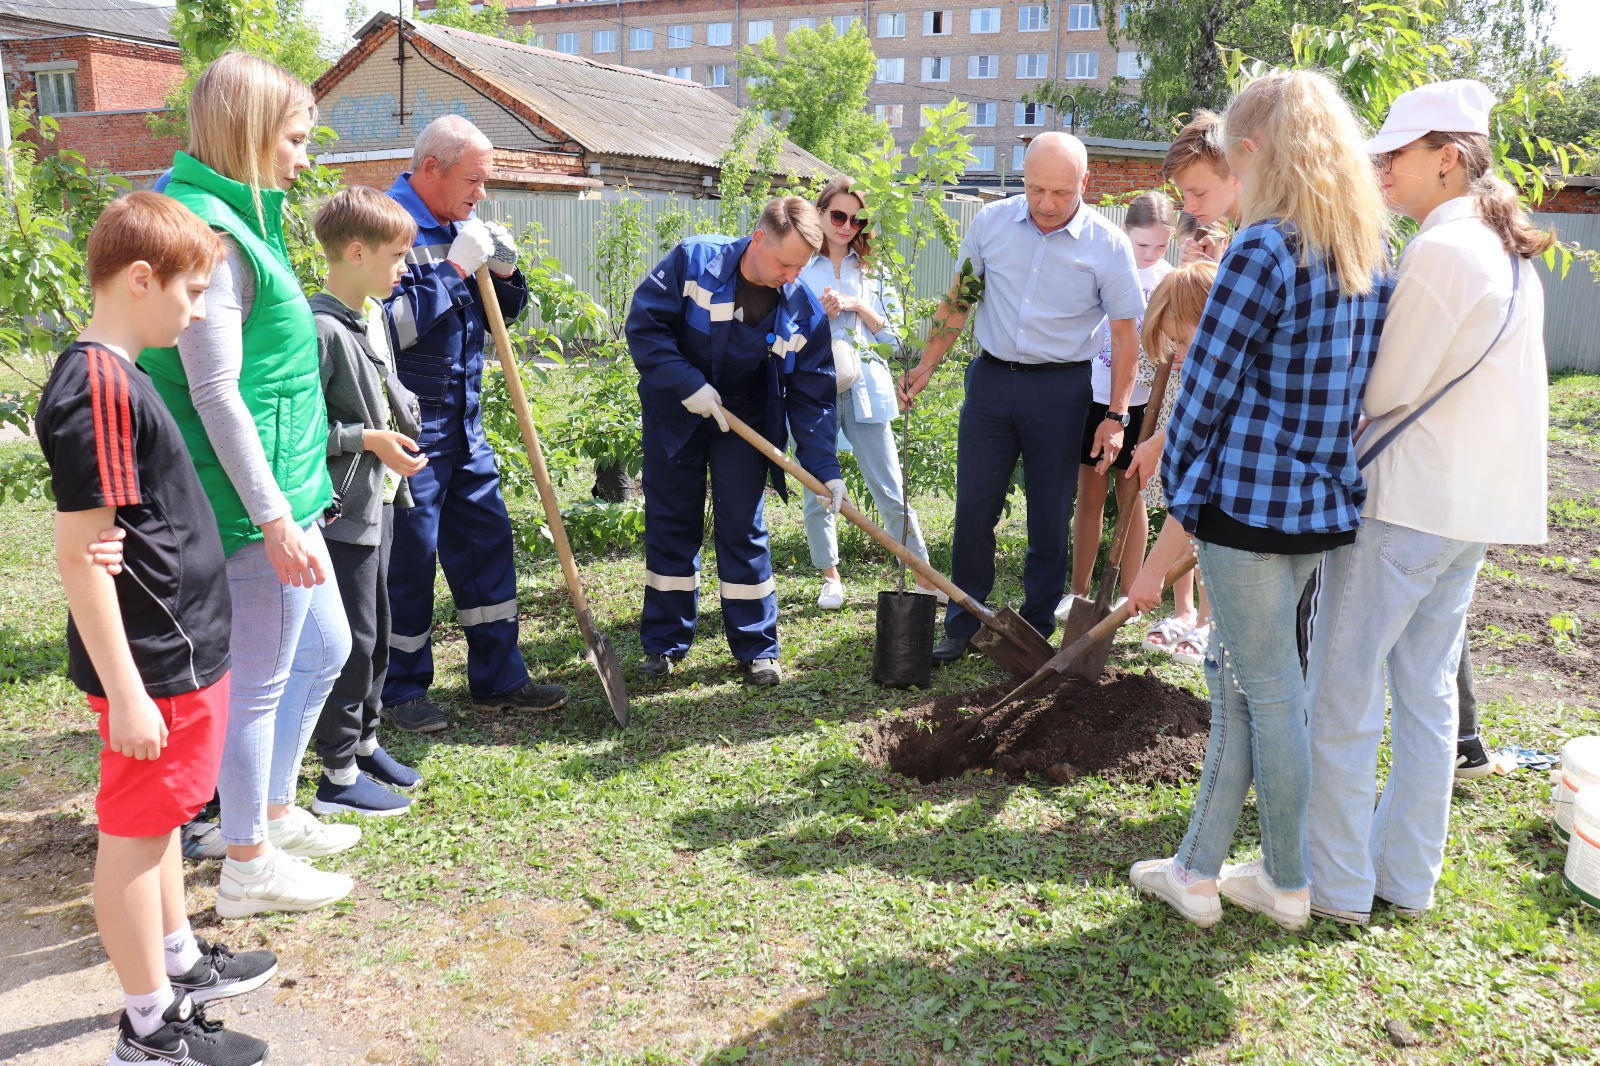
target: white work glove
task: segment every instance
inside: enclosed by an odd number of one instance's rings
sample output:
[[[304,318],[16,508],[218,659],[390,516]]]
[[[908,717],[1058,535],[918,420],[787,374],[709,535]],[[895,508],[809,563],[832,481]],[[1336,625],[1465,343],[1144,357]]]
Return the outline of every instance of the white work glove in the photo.
[[[450,247],[447,258],[461,269],[464,275],[472,275],[495,255],[495,242],[485,222],[475,217],[462,223],[459,230]]]
[[[729,427],[722,413],[720,394],[707,382],[682,402],[683,406],[691,412],[705,418],[715,418],[722,432],[727,432]]]
[[[831,494],[831,500],[825,501],[829,506],[829,513],[835,515],[839,514],[846,499],[846,486],[844,481],[840,479],[834,479],[825,482],[825,486]]]
[[[491,272],[502,278],[509,277],[518,267],[518,250],[511,232],[503,225],[494,221],[485,221],[485,226],[493,242],[494,252],[488,263]]]

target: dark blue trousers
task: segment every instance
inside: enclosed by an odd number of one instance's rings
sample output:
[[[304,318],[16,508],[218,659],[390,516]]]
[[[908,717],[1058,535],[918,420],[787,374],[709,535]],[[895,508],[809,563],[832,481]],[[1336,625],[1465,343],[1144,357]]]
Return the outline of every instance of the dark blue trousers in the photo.
[[[1089,363],[1066,364],[1027,372],[1012,371],[979,358],[968,364],[958,435],[956,513],[954,522],[952,581],[973,597],[986,602],[995,582],[996,530],[1019,458],[1022,463],[1027,512],[1028,546],[1023,575],[1024,601],[1020,614],[1046,637],[1055,629],[1054,611],[1064,592],[1070,562],[1071,516],[1079,471],[1079,453],[1087,410],[1092,399]],[[970,639],[980,627],[978,620],[952,600],[944,624],[949,637]]]
[[[778,657],[778,610],[762,502],[770,468],[765,458],[735,433],[721,431],[714,420],[705,419],[677,454],[668,459],[647,418],[643,432],[645,513],[646,584],[641,622],[641,642],[644,653],[683,656],[693,643],[697,617],[701,544],[703,540],[707,477],[709,472],[720,597],[726,634],[734,658],[742,662]],[[757,420],[759,409],[729,408],[748,421]]]
[[[393,547],[388,570],[388,588],[392,612],[389,667],[382,701],[389,706],[423,695],[433,681],[434,667],[431,651],[436,563],[444,569],[468,646],[467,676],[471,696],[482,699],[505,694],[524,686],[530,679],[518,645],[518,611],[512,532],[493,452],[485,445],[476,451],[430,456],[428,466],[408,480],[416,506],[395,511]]]

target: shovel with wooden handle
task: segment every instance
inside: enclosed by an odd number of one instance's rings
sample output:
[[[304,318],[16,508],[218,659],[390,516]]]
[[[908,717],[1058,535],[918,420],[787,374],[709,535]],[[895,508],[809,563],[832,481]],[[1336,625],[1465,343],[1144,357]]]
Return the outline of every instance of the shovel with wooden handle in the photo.
[[[508,390],[516,413],[521,435],[536,482],[539,496],[585,644],[587,661],[595,668],[611,710],[619,726],[626,727],[630,719],[629,699],[620,663],[609,638],[597,629],[586,598],[581,577],[572,554],[548,470],[520,376],[520,372],[488,269],[485,265],[477,270],[476,276]]]
[[[1006,608],[996,614],[963,591],[864,515],[846,500],[840,512],[930,584],[944,592],[977,618],[983,628],[979,635],[990,638],[981,642],[976,636],[971,643],[993,661],[1017,676],[1028,676],[1042,667],[1050,658],[1053,649],[1043,636],[1013,610]],[[794,477],[817,496],[827,500],[831,494],[823,483],[737,416],[722,407],[722,414],[730,428],[753,447]]]
[[[1093,681],[1099,678],[1105,663],[1104,648],[1109,648],[1118,629],[1134,615],[1133,607],[1125,601],[1069,646],[1054,656],[1029,678],[986,709],[986,713],[1026,696],[1053,675],[1071,674]],[[1196,565],[1196,556],[1192,554],[1174,564],[1164,576],[1162,589],[1166,589]]]
[[[1131,526],[1130,519],[1135,507],[1144,507],[1136,492],[1130,507],[1120,507],[1107,559],[1101,572],[1098,591],[1094,600],[1075,595],[1071,597],[1067,618],[1063,622],[1061,648],[1068,648],[1111,612],[1120,579],[1120,561]],[[1149,439],[1155,427],[1171,370],[1171,362],[1157,368],[1146,409],[1146,416],[1141,423],[1135,448]],[[1114,465],[1108,469],[1113,494],[1117,488],[1118,474]],[[1097,677],[1104,664],[1104,658],[1094,672]],[[1107,641],[1105,649],[1108,655],[1110,645]]]

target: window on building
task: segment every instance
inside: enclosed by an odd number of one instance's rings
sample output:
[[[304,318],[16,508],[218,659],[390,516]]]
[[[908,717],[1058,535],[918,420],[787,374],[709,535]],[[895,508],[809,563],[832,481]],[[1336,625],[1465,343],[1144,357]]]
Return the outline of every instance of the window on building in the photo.
[[[724,47],[731,46],[732,40],[732,22],[714,22],[707,25],[706,41],[707,45]]]
[[[991,145],[974,145],[969,148],[972,160],[966,169],[972,171],[992,172],[995,168],[995,147]]]
[[[1096,78],[1098,74],[1098,52],[1069,52],[1063,54],[1063,69],[1062,76],[1067,79],[1083,80]]]
[[[774,35],[774,20],[752,20],[747,23],[747,43],[755,44]]]
[[[1046,105],[1039,103],[1016,103],[1014,124],[1019,127],[1038,127],[1045,125],[1046,111]]]
[[[634,28],[629,31],[629,51],[643,51],[653,49],[654,31],[649,28]]]
[[[667,76],[687,80],[692,80],[692,66],[674,66],[666,69]]]
[[[1097,5],[1092,3],[1073,3],[1067,5],[1067,30],[1072,31],[1082,31],[1100,29]]]
[[[923,22],[923,36],[936,35],[948,35],[952,32],[953,12],[944,10],[924,11]]]
[[[875,114],[877,119],[892,128],[900,128],[903,124],[903,104],[880,104],[875,106]]]
[[[892,37],[905,37],[906,14],[902,13],[881,13],[878,17],[878,25],[877,36],[881,38]]]
[[[592,41],[593,51],[597,53],[615,52],[617,48],[617,32],[613,30],[594,31]]]
[[[905,79],[904,74],[905,58],[879,58],[876,81],[883,83],[903,83]]]
[[[693,25],[675,25],[667,27],[667,48],[689,48],[693,43]]]
[[[556,51],[568,54],[578,54],[580,50],[579,41],[579,34],[575,32],[565,32],[557,35],[556,42]]]
[[[1019,172],[1023,171],[1026,152],[1028,145],[1018,144],[1013,147],[1012,152],[1012,163],[1011,168],[1013,172]]]
[[[974,55],[969,57],[969,65],[968,78],[973,79],[988,79],[998,77],[999,55]]]
[[[972,105],[972,126],[991,127],[996,125],[996,111],[997,105],[993,102],[980,102]]]
[[[1018,12],[1019,16],[1018,29],[1022,32],[1040,32],[1048,29],[1048,4],[1024,4],[1019,7]]]
[[[837,36],[846,36],[851,30],[860,21],[856,16],[846,15],[836,15],[832,17],[832,22]]]
[[[788,27],[790,32],[803,28],[808,28],[814,30],[818,29],[818,19],[814,17],[806,17],[804,18],[793,18],[789,20]]]
[[[922,62],[922,82],[941,82],[949,80],[951,63],[950,57],[923,57]]]
[[[998,33],[1000,28],[1000,7],[985,7],[983,8],[974,8],[970,13],[969,31],[974,34]]]
[[[1027,79],[1045,78],[1048,74],[1048,53],[1020,53],[1017,57],[1017,77]]]
[[[76,85],[76,72],[72,70],[36,71],[35,80],[38,110],[41,115],[57,115],[77,112],[78,108]]]
[[[729,83],[726,65],[717,64],[709,68],[707,85],[711,87],[727,87]]]
[[[1118,76],[1131,80],[1141,79],[1144,71],[1144,62],[1142,53],[1135,51],[1123,51],[1118,53],[1118,65],[1117,72]]]
[[[932,125],[934,118],[943,106],[934,102],[933,104],[924,104],[919,107],[919,128],[926,128]]]
[[[1128,27],[1130,15],[1137,14],[1140,5],[1132,0],[1126,0],[1120,6],[1118,14],[1118,27],[1124,29]]]

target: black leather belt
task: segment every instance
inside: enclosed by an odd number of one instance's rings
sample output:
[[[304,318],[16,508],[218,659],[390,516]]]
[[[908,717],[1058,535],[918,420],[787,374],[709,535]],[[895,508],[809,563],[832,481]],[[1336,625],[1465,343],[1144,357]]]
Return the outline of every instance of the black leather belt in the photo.
[[[1027,373],[1039,371],[1059,369],[1075,365],[1075,363],[1061,362],[1024,363],[1004,360],[997,357],[985,350],[980,350],[980,358],[985,361],[1004,369],[1019,373]]]

